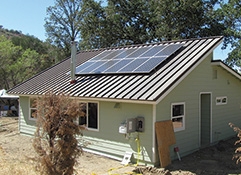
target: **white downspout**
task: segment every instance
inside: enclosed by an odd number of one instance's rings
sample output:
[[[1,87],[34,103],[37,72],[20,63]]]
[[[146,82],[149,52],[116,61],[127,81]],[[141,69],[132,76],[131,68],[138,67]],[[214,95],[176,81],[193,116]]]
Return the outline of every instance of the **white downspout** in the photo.
[[[153,114],[152,123],[153,121],[152,126],[153,130],[152,131],[152,162],[155,163],[156,163],[156,136],[155,129],[156,115],[156,104],[153,104],[153,110],[152,108],[153,112]]]

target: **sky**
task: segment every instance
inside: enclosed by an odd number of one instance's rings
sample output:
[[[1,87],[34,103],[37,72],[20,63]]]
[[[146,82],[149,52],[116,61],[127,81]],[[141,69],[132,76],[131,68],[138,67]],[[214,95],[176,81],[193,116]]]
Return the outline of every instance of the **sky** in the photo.
[[[53,6],[55,1],[53,0],[1,0],[0,11],[0,23],[3,27],[3,28],[11,30],[11,29],[15,30],[20,31],[24,34],[32,35],[38,38],[44,42],[46,38],[46,34],[44,26],[45,22],[44,20],[46,16],[46,11],[47,7],[52,6]],[[227,57],[228,51],[229,53],[231,49],[221,50],[222,43],[220,46],[215,49],[214,52],[214,59],[219,59],[223,60]]]
[[[1,0],[0,11],[0,25],[1,25],[6,29],[11,29],[15,30],[20,31],[24,34],[27,34],[32,35],[38,38],[43,41],[46,39],[44,26],[45,22],[44,19],[46,16],[46,8],[54,5],[54,0]]]

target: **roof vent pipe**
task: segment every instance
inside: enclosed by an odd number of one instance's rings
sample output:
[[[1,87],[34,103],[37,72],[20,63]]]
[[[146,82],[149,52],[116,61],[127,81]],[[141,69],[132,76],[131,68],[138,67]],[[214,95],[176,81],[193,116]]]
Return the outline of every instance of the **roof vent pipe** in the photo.
[[[71,71],[71,79],[70,83],[73,84],[77,83],[76,82],[75,76],[76,70],[76,54],[77,50],[76,46],[77,42],[76,41],[72,41],[71,44],[71,63],[70,67]]]

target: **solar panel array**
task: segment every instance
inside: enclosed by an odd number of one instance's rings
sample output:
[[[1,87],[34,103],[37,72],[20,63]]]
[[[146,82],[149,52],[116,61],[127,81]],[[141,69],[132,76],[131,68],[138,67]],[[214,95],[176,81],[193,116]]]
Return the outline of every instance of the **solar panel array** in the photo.
[[[119,73],[123,74],[128,73],[149,73],[153,70],[165,60],[179,49],[184,45],[179,43],[179,44],[158,45],[150,46],[135,47],[131,48],[126,48],[111,50],[106,50],[98,55],[87,61],[76,68],[76,75],[101,74],[115,74]]]

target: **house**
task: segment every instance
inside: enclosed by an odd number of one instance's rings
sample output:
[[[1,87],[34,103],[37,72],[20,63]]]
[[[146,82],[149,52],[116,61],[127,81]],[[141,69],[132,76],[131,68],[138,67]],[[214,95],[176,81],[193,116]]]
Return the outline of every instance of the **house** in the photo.
[[[213,59],[213,50],[223,41],[221,36],[203,38],[182,40],[122,47],[79,52],[76,56],[76,62],[71,61],[72,59],[68,58],[9,90],[8,93],[18,95],[20,100],[20,108],[19,128],[21,133],[31,135],[35,132],[35,120],[30,114],[36,109],[30,104],[36,96],[41,96],[49,90],[57,91],[63,91],[78,99],[86,107],[87,115],[86,121],[79,120],[80,124],[86,123],[88,130],[84,132],[84,140],[90,143],[85,150],[121,160],[127,151],[133,155],[134,159],[146,164],[159,165],[159,159],[155,129],[155,122],[172,120],[175,136],[175,144],[169,147],[171,159],[177,159],[177,154],[173,151],[173,147],[178,147],[180,156],[185,156],[203,147],[216,143],[221,140],[234,136],[233,130],[228,125],[229,121],[240,126],[241,110],[241,75],[221,61]],[[71,67],[76,65],[76,72],[71,71]]]

